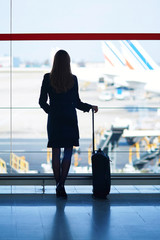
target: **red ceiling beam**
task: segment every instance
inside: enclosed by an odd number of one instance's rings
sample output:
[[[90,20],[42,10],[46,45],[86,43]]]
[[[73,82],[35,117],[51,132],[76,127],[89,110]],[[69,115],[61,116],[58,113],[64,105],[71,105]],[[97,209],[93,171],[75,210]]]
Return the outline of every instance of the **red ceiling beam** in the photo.
[[[25,41],[44,40],[160,40],[160,33],[14,33],[12,34],[0,34],[0,41]]]

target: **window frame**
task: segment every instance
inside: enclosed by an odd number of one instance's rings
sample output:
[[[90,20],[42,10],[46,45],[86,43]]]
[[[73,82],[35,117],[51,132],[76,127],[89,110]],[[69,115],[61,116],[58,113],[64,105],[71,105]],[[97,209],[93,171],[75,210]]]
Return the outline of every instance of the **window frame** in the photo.
[[[87,40],[160,40],[160,33],[10,33],[4,34],[0,33],[0,41],[10,41],[10,57],[12,60],[12,41],[33,41],[56,40]],[[25,176],[20,174],[13,175],[7,174],[0,174],[0,179],[5,181],[0,182],[1,185],[7,184],[5,185],[18,185],[22,183],[24,186],[26,182],[27,185],[35,185],[36,183],[44,186],[50,184],[53,178],[50,174],[41,175],[35,174],[25,174]],[[158,184],[160,180],[160,173],[156,174],[152,174],[112,174],[112,182],[118,184],[118,182],[123,185],[136,183],[137,184],[154,184],[152,183]],[[91,174],[71,174],[68,181],[68,184],[77,183],[79,178],[79,182],[83,185],[87,184],[91,184]],[[10,69],[10,77],[12,74],[12,63]],[[12,128],[10,128],[11,134],[10,136],[12,137]],[[12,103],[10,109],[12,114]],[[48,184],[46,183],[48,178]],[[15,179],[15,182],[12,180]]]

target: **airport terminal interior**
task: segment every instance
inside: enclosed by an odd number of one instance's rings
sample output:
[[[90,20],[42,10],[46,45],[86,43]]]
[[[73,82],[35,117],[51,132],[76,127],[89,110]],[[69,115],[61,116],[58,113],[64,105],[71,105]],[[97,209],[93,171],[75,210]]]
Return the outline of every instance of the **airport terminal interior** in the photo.
[[[96,0],[91,4],[90,0],[84,2],[69,0],[68,4],[64,0],[56,2],[49,0],[0,0],[0,35],[0,217],[0,240],[104,240],[146,240],[159,239],[160,233],[159,223],[160,219],[160,78],[160,55],[159,12],[160,3],[156,0],[151,0],[134,1],[134,6],[127,0],[115,1]],[[50,72],[52,67],[54,56],[59,49],[65,49],[71,57],[71,71],[78,79],[80,101],[98,106],[98,111],[94,116],[94,146],[96,150],[100,149],[110,158],[111,182],[111,189],[105,200],[93,197],[92,174],[92,163],[91,159],[93,151],[92,118],[92,112],[85,112],[77,110],[78,122],[80,137],[79,146],[73,148],[72,160],[68,178],[66,182],[66,191],[69,196],[65,199],[56,197],[56,189],[52,166],[52,149],[47,147],[47,115],[39,105],[39,96],[44,74]],[[140,34],[135,40],[129,38],[131,32]],[[143,32],[156,32],[156,35],[150,34],[144,39]],[[154,13],[150,22],[148,15]],[[62,148],[61,155],[61,161],[64,153]],[[122,33],[127,33],[125,40]]]

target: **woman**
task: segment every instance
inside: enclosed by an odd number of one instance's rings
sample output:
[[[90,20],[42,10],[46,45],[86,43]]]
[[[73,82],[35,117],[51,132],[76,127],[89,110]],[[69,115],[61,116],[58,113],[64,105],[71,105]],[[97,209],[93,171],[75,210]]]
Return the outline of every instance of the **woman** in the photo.
[[[48,143],[47,147],[52,148],[52,166],[56,182],[56,193],[57,197],[68,197],[65,191],[64,184],[70,168],[73,146],[79,146],[79,135],[78,124],[77,119],[76,108],[85,112],[89,112],[92,107],[96,113],[98,111],[98,107],[85,103],[81,102],[78,91],[78,86],[77,77],[71,73],[70,64],[70,58],[67,52],[63,50],[59,50],[55,55],[52,69],[50,73],[45,74],[43,79],[39,101],[41,107],[48,115],[47,131],[48,133]],[[63,159],[61,165],[60,162],[61,148],[64,148],[64,154]],[[47,101],[49,95],[49,105]]]

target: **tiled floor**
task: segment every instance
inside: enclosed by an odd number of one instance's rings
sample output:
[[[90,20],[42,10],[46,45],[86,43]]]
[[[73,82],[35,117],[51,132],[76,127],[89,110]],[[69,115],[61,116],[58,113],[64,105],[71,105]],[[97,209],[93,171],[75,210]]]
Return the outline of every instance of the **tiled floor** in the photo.
[[[144,240],[160,239],[160,186],[113,186],[110,194],[107,200],[96,200],[91,197],[92,190],[91,186],[67,186],[68,200],[56,199],[55,192],[55,187],[46,187],[45,194],[42,194],[42,189],[39,187],[30,186],[12,187],[0,186],[0,239],[5,240],[57,240],[61,239],[66,240],[121,240]]]

